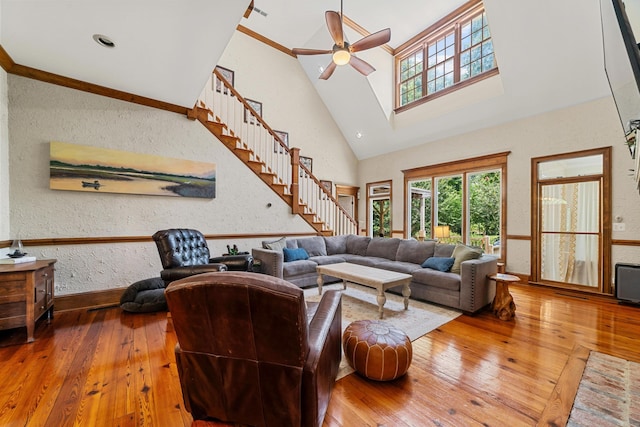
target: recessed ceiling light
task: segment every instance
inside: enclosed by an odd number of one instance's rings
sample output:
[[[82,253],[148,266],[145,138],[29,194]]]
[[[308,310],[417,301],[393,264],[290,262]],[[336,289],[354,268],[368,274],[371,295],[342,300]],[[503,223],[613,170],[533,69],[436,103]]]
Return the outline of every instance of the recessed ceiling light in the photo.
[[[356,131],[356,138],[361,139],[363,135],[359,130],[357,133]]]
[[[100,45],[104,47],[110,48],[114,48],[115,47],[115,43],[108,37],[104,35],[98,34],[93,34],[93,39]]]

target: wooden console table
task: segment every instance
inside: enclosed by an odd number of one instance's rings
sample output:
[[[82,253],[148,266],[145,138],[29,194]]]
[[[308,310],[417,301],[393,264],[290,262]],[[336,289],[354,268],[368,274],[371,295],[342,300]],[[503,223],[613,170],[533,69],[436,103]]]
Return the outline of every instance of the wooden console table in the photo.
[[[509,320],[515,316],[516,307],[512,297],[509,291],[508,284],[519,282],[520,279],[516,276],[508,274],[498,273],[489,276],[489,279],[496,281],[496,293],[491,308],[494,314],[501,320]]]
[[[27,342],[34,342],[34,336],[35,322],[43,315],[47,313],[49,319],[52,319],[54,302],[54,269],[55,259],[44,259],[31,262],[8,265],[0,265],[0,330],[16,328],[26,326],[27,330]]]

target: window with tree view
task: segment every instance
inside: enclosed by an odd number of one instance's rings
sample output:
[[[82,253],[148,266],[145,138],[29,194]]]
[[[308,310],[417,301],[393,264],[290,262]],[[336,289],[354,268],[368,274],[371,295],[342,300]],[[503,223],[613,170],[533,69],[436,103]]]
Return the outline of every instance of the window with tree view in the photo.
[[[486,71],[497,70],[497,66],[490,31],[482,3],[477,1],[471,1],[464,11],[457,10],[446,20],[446,24],[427,30],[425,36],[409,46],[400,48],[396,56],[397,68],[397,106],[401,107],[430,96],[449,88],[454,89],[456,85],[462,82],[471,82],[486,77]]]
[[[506,204],[504,193],[507,152],[499,154],[459,161],[454,164],[447,163],[440,165],[427,166],[405,171],[407,218],[406,237],[418,239],[436,239],[442,242],[451,244],[460,243],[481,247],[486,254],[502,257],[505,248],[503,236],[505,229],[503,209]]]
[[[367,201],[368,235],[372,237],[391,237],[392,233],[391,226],[391,181],[382,181],[384,182],[370,183],[367,184]]]

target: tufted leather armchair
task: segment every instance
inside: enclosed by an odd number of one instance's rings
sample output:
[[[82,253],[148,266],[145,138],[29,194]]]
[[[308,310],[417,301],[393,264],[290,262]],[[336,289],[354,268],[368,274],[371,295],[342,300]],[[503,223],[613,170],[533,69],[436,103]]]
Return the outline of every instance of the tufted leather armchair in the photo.
[[[293,284],[271,276],[244,272],[227,272],[223,274],[208,273],[190,277],[170,283],[165,292],[178,342],[175,349],[176,359],[185,406],[196,421],[211,418],[243,425],[262,426],[318,426],[322,425],[341,358],[341,294],[336,291],[325,291],[320,302],[307,309],[302,290]]]
[[[226,271],[228,269],[225,264],[219,263],[211,263],[210,261],[208,245],[204,236],[200,231],[191,229],[168,229],[158,231],[152,236],[157,246],[163,269],[161,272],[161,277],[166,283],[196,274],[208,272]]]

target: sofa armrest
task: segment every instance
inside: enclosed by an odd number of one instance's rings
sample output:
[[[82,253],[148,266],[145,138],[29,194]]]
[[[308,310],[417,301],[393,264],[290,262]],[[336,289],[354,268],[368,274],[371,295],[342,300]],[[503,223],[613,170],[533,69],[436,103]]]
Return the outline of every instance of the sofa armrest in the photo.
[[[497,264],[498,258],[484,255],[481,258],[462,262],[461,266],[460,303],[460,309],[466,312],[473,313],[479,310],[488,304],[491,303],[495,295],[495,283],[487,278],[488,276],[497,273]]]
[[[283,268],[284,256],[282,251],[278,251],[260,248],[252,248],[252,255],[254,260],[260,260],[261,264],[261,271],[262,273],[283,279]]]
[[[341,306],[341,294],[338,290],[324,291],[314,316],[309,322],[308,337],[309,353],[304,367],[302,388],[303,398],[303,425],[320,425],[326,412],[334,383],[337,376],[342,355],[341,338],[342,333]]]
[[[218,263],[214,263],[210,264],[204,264],[189,266],[177,267],[169,269],[165,269],[161,271],[161,278],[167,283],[180,279],[198,274],[210,272],[227,271],[228,269],[226,265]]]

